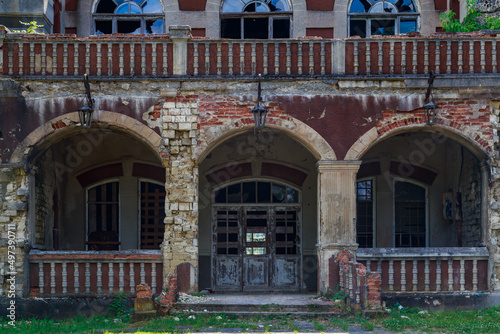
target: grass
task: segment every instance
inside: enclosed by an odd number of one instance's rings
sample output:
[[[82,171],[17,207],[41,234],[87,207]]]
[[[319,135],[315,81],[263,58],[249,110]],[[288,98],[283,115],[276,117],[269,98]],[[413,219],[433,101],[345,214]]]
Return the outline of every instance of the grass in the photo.
[[[127,317],[119,318],[101,316],[92,318],[77,317],[72,319],[58,321],[43,319],[20,320],[15,323],[15,327],[9,326],[6,320],[0,320],[0,333],[28,333],[32,334],[73,333],[160,333],[193,332],[204,330],[211,331],[218,331],[225,328],[231,328],[243,331],[266,333],[279,331],[304,332],[349,331],[350,326],[360,327],[368,331],[383,329],[398,332],[414,331],[422,333],[500,333],[500,306],[477,311],[428,312],[417,309],[392,308],[388,314],[369,319],[356,315],[341,317],[329,317],[309,318],[304,316],[282,315],[263,315],[255,317],[240,317],[232,315],[186,314],[179,314],[138,323],[130,323]]]

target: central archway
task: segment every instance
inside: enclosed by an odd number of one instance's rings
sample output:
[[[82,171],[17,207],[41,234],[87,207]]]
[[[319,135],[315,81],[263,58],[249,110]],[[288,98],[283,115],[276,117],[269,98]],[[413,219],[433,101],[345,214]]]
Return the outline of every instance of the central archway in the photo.
[[[317,290],[317,259],[315,246],[317,242],[317,177],[316,164],[318,160],[309,150],[283,131],[267,128],[260,132],[245,131],[220,142],[208,153],[200,164],[199,203],[199,266],[200,270],[199,283],[200,289],[212,289],[216,291],[284,291],[288,292],[313,291]]]

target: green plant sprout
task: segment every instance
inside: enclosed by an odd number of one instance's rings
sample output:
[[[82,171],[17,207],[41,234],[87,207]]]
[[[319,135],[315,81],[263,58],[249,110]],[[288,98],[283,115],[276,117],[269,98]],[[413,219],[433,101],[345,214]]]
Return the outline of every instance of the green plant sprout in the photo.
[[[19,33],[38,34],[44,34],[43,32],[39,32],[36,30],[43,27],[43,25],[41,25],[37,24],[37,21],[26,22],[20,21],[18,21],[22,24],[29,27],[27,29],[19,30],[13,30],[14,33]]]

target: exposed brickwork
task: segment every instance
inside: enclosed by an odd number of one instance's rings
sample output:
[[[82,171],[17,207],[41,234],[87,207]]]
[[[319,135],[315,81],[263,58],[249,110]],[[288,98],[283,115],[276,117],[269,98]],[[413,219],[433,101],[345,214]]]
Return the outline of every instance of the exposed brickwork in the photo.
[[[330,276],[337,274],[339,277],[339,290],[343,290],[348,296],[349,302],[354,309],[362,308],[365,309],[376,309],[381,308],[381,280],[378,273],[369,271],[364,265],[353,260],[354,256],[349,250],[343,250],[334,256],[329,261],[331,269]],[[338,268],[338,273],[333,273],[334,268]]]
[[[166,212],[165,225],[165,237],[163,245],[164,269],[164,277],[174,274],[176,266],[184,262],[189,262],[197,269],[198,257],[198,197],[197,193],[198,175],[198,167],[193,158],[193,148],[197,143],[196,139],[198,135],[198,102],[196,98],[183,96],[178,96],[174,98],[169,98],[164,100],[162,111],[162,136],[169,153],[166,173],[167,197],[165,207]],[[191,287],[194,291],[197,287]]]
[[[169,276],[168,289],[163,291],[158,302],[159,304],[159,315],[168,315],[175,302],[177,298],[177,277],[174,273]]]
[[[493,152],[493,141],[494,137],[492,127],[490,121],[490,109],[488,105],[488,101],[478,101],[458,100],[460,101],[439,102],[437,125],[443,126],[449,128],[453,131],[457,131],[481,147],[488,152]],[[392,110],[387,110],[383,111],[383,116],[378,122],[376,126],[379,137],[393,130],[414,125],[423,125],[426,123],[424,109],[419,109],[412,112],[400,112]]]
[[[0,273],[0,294],[7,294],[14,293],[19,297],[23,295],[24,253],[27,216],[27,209],[28,191],[27,176],[23,168],[1,168],[0,171]],[[15,276],[15,282],[10,279]],[[14,254],[16,258],[9,257]],[[14,292],[11,287],[15,287]]]

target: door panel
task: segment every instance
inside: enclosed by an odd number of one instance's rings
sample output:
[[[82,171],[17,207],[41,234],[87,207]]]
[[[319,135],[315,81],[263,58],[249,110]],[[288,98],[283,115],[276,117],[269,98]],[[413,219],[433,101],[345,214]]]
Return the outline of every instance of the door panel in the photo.
[[[291,259],[281,258],[276,258],[274,262],[274,275],[275,287],[278,289],[291,289],[299,287],[299,277],[298,273],[299,265],[299,260],[296,258]]]
[[[213,260],[213,266],[214,288],[219,291],[241,291],[242,278],[241,275],[242,268],[241,263],[241,225],[239,224],[240,218],[238,211],[225,208],[220,208],[215,211],[213,230],[214,228],[213,239],[213,244],[212,251],[214,255]]]
[[[215,261],[216,279],[215,285],[218,287],[218,290],[233,291],[241,291],[241,262],[239,257],[217,257]]]

